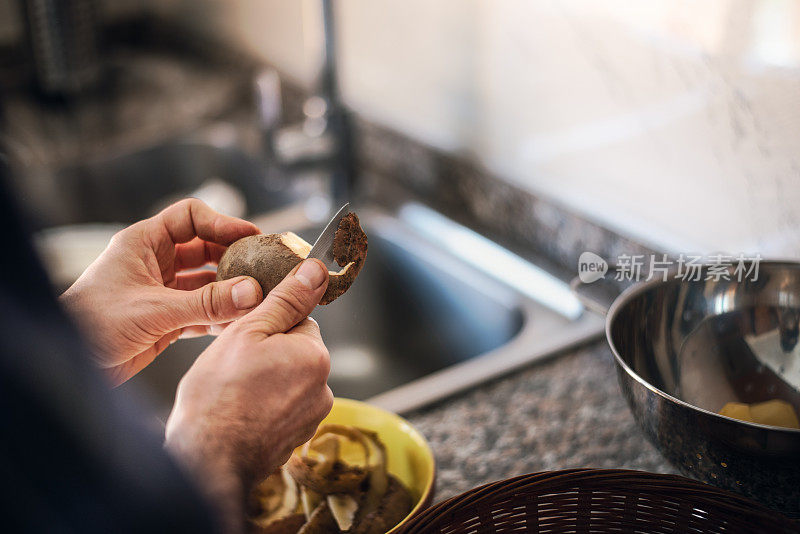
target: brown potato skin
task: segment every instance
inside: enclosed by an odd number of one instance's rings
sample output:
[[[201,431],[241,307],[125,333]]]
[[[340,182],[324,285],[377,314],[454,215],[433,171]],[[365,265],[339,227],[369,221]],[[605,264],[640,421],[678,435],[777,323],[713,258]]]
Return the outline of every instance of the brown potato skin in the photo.
[[[321,494],[326,495],[336,493],[350,493],[356,491],[367,475],[366,470],[354,468],[343,468],[342,464],[337,463],[332,471],[323,476],[314,471],[315,461],[306,458],[302,458],[294,453],[286,465],[290,474],[299,485]]]
[[[378,508],[356,523],[349,532],[353,534],[383,534],[397,525],[411,511],[413,500],[407,490],[395,477],[390,475],[388,488]],[[328,506],[327,501],[323,500],[316,508],[307,523],[304,514],[296,514],[261,528],[251,524],[250,534],[330,534],[340,532]]]
[[[293,514],[272,523],[265,527],[261,527],[250,522],[249,534],[296,534],[302,528],[306,521],[304,514]]]
[[[230,245],[220,260],[217,271],[217,280],[224,280],[242,275],[254,277],[260,283],[264,297],[287,276],[289,272],[303,260],[292,252],[281,240],[281,234],[259,234],[240,239]]]
[[[298,534],[326,534],[339,533],[340,531],[336,522],[328,506],[327,501],[323,500],[310,516],[308,521],[298,532]]]
[[[358,263],[358,269],[366,257],[368,245],[366,236],[361,228],[359,219],[356,214],[351,212],[345,215],[340,222],[334,237],[333,247],[332,252],[337,264],[343,267],[350,262]]]
[[[282,242],[282,234],[260,234],[243,238],[230,245],[220,260],[217,271],[217,281],[244,275],[254,277],[259,283],[265,296],[287,276],[295,266],[305,259],[297,255]],[[350,267],[343,275],[330,275],[327,289],[319,304],[328,304],[346,292],[355,280],[365,261],[367,252],[367,238],[360,226],[359,220],[356,214],[351,212],[346,215],[340,223],[334,238],[334,259],[342,267],[352,262]]]
[[[389,474],[389,483],[386,492],[377,509],[366,516],[351,529],[352,534],[383,534],[393,528],[408,515],[412,508],[413,500],[407,489],[393,476]]]

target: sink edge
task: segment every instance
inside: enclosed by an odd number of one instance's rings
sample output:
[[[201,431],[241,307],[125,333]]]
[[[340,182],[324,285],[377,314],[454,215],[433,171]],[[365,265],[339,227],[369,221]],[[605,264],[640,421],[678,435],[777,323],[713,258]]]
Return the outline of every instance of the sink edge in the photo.
[[[580,318],[545,336],[541,335],[528,319],[534,306],[532,302],[522,302],[526,317],[525,324],[520,332],[506,344],[484,354],[420,378],[367,399],[366,402],[400,414],[407,413],[444,399],[481,384],[508,374],[522,367],[554,357],[565,351],[601,339],[604,333],[605,321],[601,315],[587,310]]]

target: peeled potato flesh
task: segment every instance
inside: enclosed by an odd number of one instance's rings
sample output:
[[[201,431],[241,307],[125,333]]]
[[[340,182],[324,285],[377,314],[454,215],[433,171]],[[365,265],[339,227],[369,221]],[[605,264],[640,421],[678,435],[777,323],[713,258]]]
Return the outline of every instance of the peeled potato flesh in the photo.
[[[752,416],[749,404],[734,402],[728,402],[719,412],[718,414],[747,422],[754,422]]]
[[[280,469],[258,484],[251,493],[250,498],[261,512],[250,519],[251,524],[263,530],[275,523],[280,522],[288,517],[296,514],[299,506],[299,489],[296,483],[285,468]]]
[[[767,425],[778,426],[797,429],[800,429],[800,423],[792,405],[784,401],[777,399],[750,405],[751,412],[754,422]]]
[[[735,402],[726,403],[724,407],[720,410],[719,414],[740,420],[760,424],[789,428],[800,429],[800,422],[796,413],[792,405],[780,399],[774,399],[765,402],[750,404]]]
[[[340,530],[345,531],[350,530],[354,522],[359,503],[354,497],[348,494],[332,494],[327,496],[327,502],[333,516]]]

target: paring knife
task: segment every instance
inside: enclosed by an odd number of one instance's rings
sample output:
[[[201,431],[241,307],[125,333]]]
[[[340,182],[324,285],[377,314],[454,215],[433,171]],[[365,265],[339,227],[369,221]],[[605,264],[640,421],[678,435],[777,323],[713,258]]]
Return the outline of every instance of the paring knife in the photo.
[[[333,254],[333,244],[335,235],[342,218],[349,213],[349,203],[345,203],[327,225],[314,244],[307,258],[315,258],[319,259],[332,271],[337,271],[341,268],[335,261]]]

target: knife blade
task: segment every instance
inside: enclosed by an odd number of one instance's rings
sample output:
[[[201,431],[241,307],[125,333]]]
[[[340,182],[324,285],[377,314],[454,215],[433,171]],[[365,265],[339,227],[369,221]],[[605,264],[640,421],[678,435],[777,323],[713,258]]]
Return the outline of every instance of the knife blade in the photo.
[[[331,270],[337,271],[341,268],[336,263],[333,256],[333,244],[335,235],[342,218],[349,213],[349,203],[345,203],[329,222],[314,244],[307,258],[315,258],[319,259]]]

